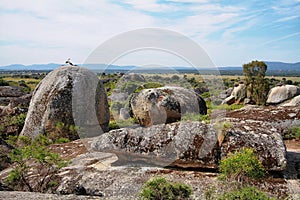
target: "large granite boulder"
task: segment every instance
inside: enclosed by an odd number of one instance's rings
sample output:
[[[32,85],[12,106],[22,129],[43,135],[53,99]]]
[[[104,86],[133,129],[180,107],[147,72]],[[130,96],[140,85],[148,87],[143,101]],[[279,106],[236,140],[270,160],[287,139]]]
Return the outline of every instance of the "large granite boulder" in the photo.
[[[33,138],[42,133],[55,132],[56,124],[61,121],[66,126],[74,125],[79,126],[79,130],[84,132],[91,130],[90,127],[96,127],[100,126],[103,132],[108,130],[109,116],[109,111],[107,97],[102,84],[94,73],[86,69],[78,67],[67,67],[63,66],[49,73],[39,84],[34,91],[26,118],[24,127],[21,133],[21,135],[29,136]],[[78,138],[77,134],[67,136],[72,140]]]
[[[294,97],[295,96],[300,95],[300,88],[294,85],[280,85],[282,86],[277,86],[271,89],[268,95],[268,97],[266,103],[269,104],[278,104],[283,102]]]
[[[131,110],[134,116],[138,121],[140,125],[145,126],[150,126],[155,124],[159,124],[175,122],[181,119],[182,116],[188,113],[207,114],[207,109],[206,104],[202,97],[193,91],[184,88],[178,87],[172,87],[165,87],[150,89],[145,89],[140,92],[132,97],[130,102]]]
[[[123,164],[146,163],[161,166],[196,167],[194,168],[216,168],[219,159],[218,152],[218,144],[217,133],[212,127],[212,126],[197,122],[190,122],[155,125],[147,128],[140,127],[138,128],[125,128],[111,131],[102,135],[95,139],[92,145],[93,150],[112,153],[116,153],[119,159],[118,163]]]
[[[115,153],[119,158],[118,162],[121,164],[144,163],[148,163],[161,166],[175,166],[185,168],[217,168],[220,159],[244,147],[254,148],[263,164],[267,170],[276,171],[281,171],[285,169],[286,165],[286,151],[284,143],[280,134],[268,129],[261,128],[258,132],[241,124],[237,123],[227,130],[215,130],[212,125],[208,125],[200,122],[177,122],[172,124],[156,125],[146,128],[141,127],[137,128],[125,128],[108,132],[96,138],[92,144],[94,150],[111,153]]]

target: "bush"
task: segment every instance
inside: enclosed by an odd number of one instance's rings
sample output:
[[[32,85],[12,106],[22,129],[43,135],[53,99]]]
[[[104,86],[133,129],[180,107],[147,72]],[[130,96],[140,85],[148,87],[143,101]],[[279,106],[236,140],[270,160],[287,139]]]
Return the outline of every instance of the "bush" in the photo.
[[[185,184],[181,183],[172,183],[168,182],[165,178],[159,177],[158,178],[154,178],[147,181],[144,185],[140,194],[140,199],[154,200],[161,199],[175,200],[178,199],[188,199],[192,193],[192,191],[191,187]]]
[[[296,127],[294,127],[290,128],[290,138],[288,139],[300,139],[300,126]]]
[[[28,137],[22,136],[19,137],[18,146],[16,145],[15,138],[10,139],[10,143],[13,144],[14,143],[15,148],[10,152],[9,157],[14,164],[14,168],[13,169],[5,180],[6,185],[12,189],[17,190],[24,190],[32,192],[46,192],[51,185],[49,185],[53,180],[55,176],[59,169],[67,165],[67,162],[61,159],[57,153],[51,153],[45,146],[50,143],[49,139],[42,135],[40,135],[34,140]],[[35,169],[38,173],[37,177],[33,178],[29,173],[32,169],[28,165],[28,161],[31,161],[35,163]]]
[[[4,80],[1,78],[0,79],[0,86],[9,86],[9,83]]]
[[[218,197],[218,200],[253,200],[251,199],[260,200],[275,200],[275,198],[269,198],[267,194],[259,190],[254,187],[244,187],[239,190],[235,190],[228,193],[223,194]]]
[[[233,154],[231,154],[226,158],[222,159],[219,166],[219,171],[222,173],[221,178],[227,178],[237,180],[238,182],[242,182],[248,178],[253,179],[263,178],[265,176],[266,172],[263,166],[259,160],[253,149],[248,148],[244,148],[239,152],[237,152]]]

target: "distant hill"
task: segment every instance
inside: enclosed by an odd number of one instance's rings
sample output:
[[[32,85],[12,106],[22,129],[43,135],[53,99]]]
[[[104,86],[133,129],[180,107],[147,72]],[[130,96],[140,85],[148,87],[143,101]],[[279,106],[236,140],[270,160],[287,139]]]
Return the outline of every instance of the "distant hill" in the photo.
[[[275,62],[270,61],[265,61],[268,67],[267,70],[270,71],[300,71],[300,62],[294,63]],[[227,66],[225,67],[219,67],[220,70],[243,70],[242,66],[232,66],[232,67]]]
[[[0,66],[0,71],[18,71],[27,70],[50,71],[62,65],[55,63],[50,63],[48,64],[34,64],[30,65],[14,64],[6,66]],[[287,63],[279,62],[265,61],[268,67],[268,73],[273,73],[277,74],[281,72],[288,72],[290,73],[296,71],[298,75],[300,72],[300,62],[294,63]],[[136,68],[135,66],[126,66],[108,65],[108,69],[106,64],[85,64],[84,66],[91,70],[96,71],[100,71],[105,69],[105,71],[110,73],[113,72],[124,72],[132,70]],[[190,71],[192,72],[197,70],[193,68],[187,67],[176,66],[176,67],[167,68],[167,67],[163,69],[161,68],[155,70],[155,68],[139,68],[139,71],[143,71],[147,72],[152,71],[157,71],[157,72],[161,71],[176,70],[180,72],[184,72],[186,73]],[[242,66],[226,66],[217,68],[221,71],[234,71],[242,73]],[[204,68],[206,69],[197,69],[203,71],[207,70],[211,71],[215,71],[215,69]]]

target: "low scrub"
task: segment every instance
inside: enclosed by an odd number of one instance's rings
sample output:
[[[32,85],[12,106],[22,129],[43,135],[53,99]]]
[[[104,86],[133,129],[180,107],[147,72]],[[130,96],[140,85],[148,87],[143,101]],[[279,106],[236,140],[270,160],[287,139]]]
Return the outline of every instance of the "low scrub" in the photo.
[[[289,134],[285,135],[284,138],[285,139],[298,139],[299,141],[300,137],[300,126],[296,127],[291,127],[289,131]]]
[[[46,192],[54,185],[51,183],[55,182],[56,174],[60,168],[66,166],[68,162],[61,159],[57,153],[52,153],[46,146],[50,144],[51,140],[40,134],[36,139],[32,140],[30,137],[20,136],[16,141],[16,137],[12,138],[8,141],[14,148],[9,155],[9,157],[14,166],[5,180],[5,183],[7,187],[13,190],[23,190],[33,192]],[[36,176],[32,176],[33,173]]]
[[[266,173],[266,172],[261,162],[258,158],[253,149],[249,148],[243,148],[242,150],[233,154],[231,154],[226,158],[222,159],[219,166],[219,171],[221,172],[221,176],[219,177],[231,180],[235,180],[239,182],[243,182],[248,180],[246,179],[257,179],[265,177]]]
[[[156,200],[161,199],[172,200],[189,199],[190,195],[192,194],[192,190],[191,187],[185,184],[181,183],[173,183],[168,181],[164,178],[160,177],[156,178],[154,178],[147,181],[144,185],[140,194],[140,199],[143,200]]]
[[[276,198],[271,198],[264,192],[254,187],[243,187],[242,189],[236,190],[231,191],[222,195],[219,195],[217,199],[220,200],[276,200]]]

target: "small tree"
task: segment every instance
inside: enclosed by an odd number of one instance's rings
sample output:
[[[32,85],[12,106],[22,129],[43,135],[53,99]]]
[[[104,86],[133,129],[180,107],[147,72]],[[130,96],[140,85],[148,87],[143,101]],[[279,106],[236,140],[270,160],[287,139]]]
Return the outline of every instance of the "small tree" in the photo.
[[[245,77],[248,93],[248,98],[249,98],[257,104],[265,104],[265,103],[269,89],[269,84],[267,79],[265,79],[265,74],[267,70],[267,65],[262,61],[256,61],[258,60],[243,65],[243,72]]]

